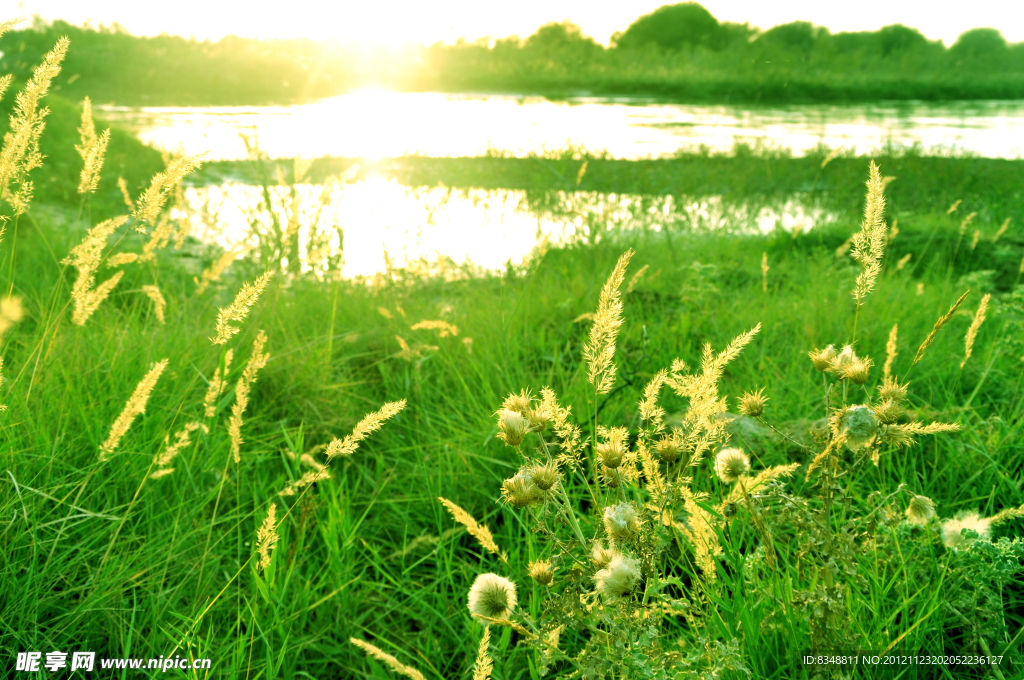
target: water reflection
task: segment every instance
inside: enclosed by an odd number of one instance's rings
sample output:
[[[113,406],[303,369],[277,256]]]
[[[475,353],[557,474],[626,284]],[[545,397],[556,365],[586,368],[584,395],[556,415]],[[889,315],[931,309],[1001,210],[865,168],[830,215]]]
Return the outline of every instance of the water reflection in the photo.
[[[594,152],[605,150],[612,156],[625,159],[662,156],[702,144],[716,150],[730,150],[738,138],[792,149],[798,155],[822,143],[866,153],[888,143],[964,150],[988,157],[1018,158],[1024,149],[1024,101],[794,105],[767,107],[670,104],[647,99],[577,98],[557,102],[538,97],[425,93],[359,92],[302,105],[254,107],[101,107],[101,117],[136,132],[144,142],[172,151],[182,146],[188,153],[210,150],[210,159],[245,159],[246,152],[237,132],[256,133],[262,149],[274,158],[334,156],[376,158],[420,154],[436,157],[480,156],[492,148],[517,155],[560,149],[572,143]]]
[[[656,197],[585,192],[549,192],[531,196],[526,191],[407,187],[393,180],[377,178],[340,186],[294,185],[268,187],[277,221],[266,212],[262,188],[236,183],[185,189],[185,210],[177,216],[190,221],[192,234],[230,249],[260,253],[261,241],[280,237],[272,231],[296,229],[303,268],[324,276],[340,264],[342,277],[370,276],[389,268],[430,267],[451,262],[474,269],[499,270],[509,261],[520,263],[545,239],[553,244],[598,240],[617,230],[680,231],[698,229],[730,229],[742,231],[781,229],[804,231],[835,219],[834,215],[792,198],[778,205],[752,207],[712,197],[691,200],[668,196]]]

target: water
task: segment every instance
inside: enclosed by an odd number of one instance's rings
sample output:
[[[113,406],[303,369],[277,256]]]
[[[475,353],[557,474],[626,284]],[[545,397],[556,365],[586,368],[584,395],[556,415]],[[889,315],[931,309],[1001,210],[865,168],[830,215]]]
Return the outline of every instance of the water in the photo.
[[[919,145],[928,150],[954,150],[992,157],[1019,158],[1024,147],[1024,102],[900,103],[758,107],[682,105],[647,100],[582,98],[556,102],[540,98],[419,93],[360,92],[305,105],[256,107],[137,108],[103,107],[100,116],[134,132],[145,142],[168,150],[209,151],[209,160],[246,158],[244,135],[256,138],[261,149],[273,158],[336,156],[375,159],[413,154],[441,157],[477,156],[491,151],[519,156],[574,147],[626,159],[666,156],[702,145],[726,152],[738,141],[791,149],[798,156],[822,144],[867,153],[886,144]],[[492,270],[528,257],[539,241],[595,240],[612,228],[638,228],[656,231],[691,227],[806,230],[836,218],[796,199],[777,206],[754,209],[726,204],[715,196],[682,203],[673,199],[572,192],[557,195],[557,210],[539,209],[520,191],[404,187],[393,180],[371,178],[324,191],[323,187],[300,185],[295,192],[301,207],[300,242],[339,245],[338,228],[344,232],[344,277],[367,275],[386,270],[388,259],[397,267],[431,266],[449,261]],[[185,198],[196,234],[229,248],[257,244],[250,227],[261,195],[255,187],[227,182],[221,186],[188,188]],[[274,202],[282,224],[286,224],[290,204],[283,186]],[[304,267],[318,271],[319,263],[304,257]],[[313,207],[323,198],[323,211]]]
[[[343,95],[313,103],[290,106],[242,107],[101,107],[100,116],[137,133],[144,142],[169,150],[210,151],[209,160],[246,158],[246,150],[239,133],[257,136],[260,147],[273,158],[334,156],[378,158],[417,154],[438,157],[479,156],[491,149],[519,156],[562,149],[571,144],[624,159],[665,156],[703,144],[715,150],[729,150],[737,139],[790,148],[797,156],[820,144],[867,153],[889,143],[922,146],[926,149],[955,149],[989,157],[1020,158],[1024,149],[1024,101],[960,102],[942,104],[918,102],[836,105],[815,104],[765,107],[671,104],[642,99],[579,98],[556,102],[536,97],[423,93],[370,92]]]

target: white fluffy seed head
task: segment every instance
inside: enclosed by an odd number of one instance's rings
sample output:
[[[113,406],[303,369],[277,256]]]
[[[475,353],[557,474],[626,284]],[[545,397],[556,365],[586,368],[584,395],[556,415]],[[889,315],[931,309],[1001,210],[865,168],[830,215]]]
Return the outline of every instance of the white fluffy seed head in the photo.
[[[497,436],[509,445],[514,447],[520,445],[526,436],[530,431],[530,424],[527,418],[517,412],[505,409],[498,411],[500,432]]]
[[[628,503],[624,503],[608,507],[604,510],[603,518],[606,531],[610,538],[618,542],[626,542],[636,536],[639,530],[639,524],[636,512],[632,505]]]
[[[922,496],[915,495],[910,502],[906,511],[906,516],[911,523],[922,525],[926,524],[935,514],[934,502],[930,498]]]
[[[595,543],[591,552],[591,558],[595,565],[600,568],[606,567],[616,555],[615,551],[613,549],[605,547],[599,543]]]
[[[715,472],[722,481],[729,484],[733,483],[750,470],[750,462],[748,456],[741,451],[743,450],[736,448],[723,448],[718,453],[716,457],[715,468]]]
[[[955,518],[947,520],[942,524],[942,541],[949,548],[963,547],[968,540],[960,533],[964,529],[969,529],[975,531],[983,541],[990,537],[991,523],[990,518],[983,518],[976,512],[966,512],[958,514]]]
[[[618,554],[613,557],[605,568],[598,571],[594,576],[597,589],[605,599],[610,599],[623,597],[627,595],[635,588],[640,577],[639,562],[635,559]]]
[[[471,614],[475,616],[483,616],[489,618],[500,619],[507,618],[516,605],[517,601],[515,586],[510,580],[492,573],[486,573],[477,576],[468,594],[468,607]]]

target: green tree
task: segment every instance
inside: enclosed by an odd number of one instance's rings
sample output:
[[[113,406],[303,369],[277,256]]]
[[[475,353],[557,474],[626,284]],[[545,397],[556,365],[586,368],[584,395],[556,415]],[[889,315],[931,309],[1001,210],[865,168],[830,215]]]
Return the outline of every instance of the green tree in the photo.
[[[668,51],[699,46],[716,48],[721,42],[720,22],[706,9],[695,1],[659,7],[654,12],[639,17],[616,40],[616,47],[627,49],[653,48]]]

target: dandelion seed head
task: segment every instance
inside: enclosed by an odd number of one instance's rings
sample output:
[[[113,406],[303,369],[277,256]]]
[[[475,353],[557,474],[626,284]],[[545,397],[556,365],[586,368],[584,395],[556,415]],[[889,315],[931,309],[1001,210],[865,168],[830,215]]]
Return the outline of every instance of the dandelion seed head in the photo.
[[[737,448],[723,448],[718,453],[716,457],[715,468],[715,472],[722,481],[729,484],[733,483],[749,471],[750,467],[749,457]]]
[[[496,619],[506,619],[517,604],[516,587],[510,580],[492,573],[485,573],[477,576],[468,594],[468,609],[472,615]]]

